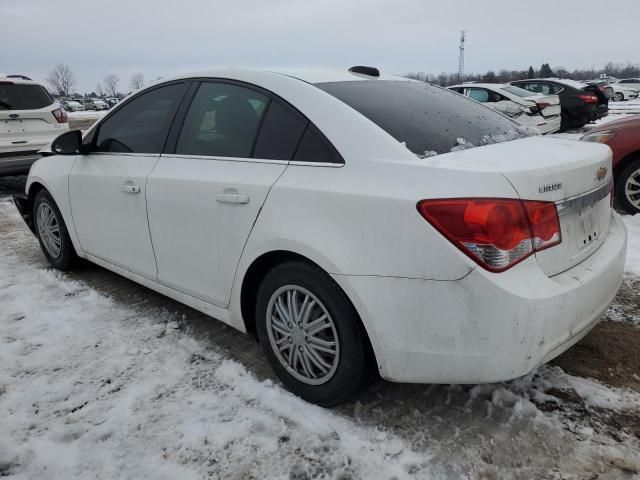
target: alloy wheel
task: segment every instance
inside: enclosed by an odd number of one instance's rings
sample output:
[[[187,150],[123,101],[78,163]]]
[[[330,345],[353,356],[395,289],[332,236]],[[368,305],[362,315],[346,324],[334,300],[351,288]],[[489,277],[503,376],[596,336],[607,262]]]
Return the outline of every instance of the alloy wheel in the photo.
[[[631,173],[628,177],[625,183],[625,195],[628,201],[632,206],[638,210],[640,210],[640,168]]]
[[[60,234],[60,226],[57,218],[53,210],[49,204],[44,202],[38,206],[36,222],[37,221],[38,234],[48,254],[53,258],[58,258],[61,252],[62,242]]]
[[[320,385],[330,380],[337,369],[340,357],[340,347],[336,327],[330,314],[321,301],[309,291],[302,287],[294,285],[285,285],[275,291],[270,298],[266,313],[266,325],[271,348],[281,365],[297,380],[310,385]]]

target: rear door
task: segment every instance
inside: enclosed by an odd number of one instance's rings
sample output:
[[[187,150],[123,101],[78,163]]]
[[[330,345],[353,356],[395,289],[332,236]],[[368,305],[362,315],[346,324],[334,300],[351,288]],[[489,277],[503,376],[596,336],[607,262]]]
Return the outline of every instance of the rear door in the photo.
[[[194,85],[193,100],[179,114],[166,149],[149,177],[147,196],[150,231],[157,260],[159,282],[194,297],[224,308],[228,305],[236,268],[245,244],[270,188],[285,170],[294,153],[307,122],[301,114],[263,90],[250,85],[223,81],[207,81]]]
[[[83,251],[93,256],[149,279],[156,280],[156,265],[149,232],[146,201],[148,175],[158,161],[176,111],[186,89],[185,81],[157,87],[141,93],[116,110],[100,124],[94,134],[89,154],[78,156],[69,177],[69,192],[74,223]]]

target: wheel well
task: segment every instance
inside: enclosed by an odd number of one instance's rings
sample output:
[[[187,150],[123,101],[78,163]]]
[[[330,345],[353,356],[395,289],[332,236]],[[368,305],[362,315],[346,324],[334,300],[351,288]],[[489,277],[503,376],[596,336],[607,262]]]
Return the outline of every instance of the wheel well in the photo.
[[[262,255],[253,262],[247,271],[242,282],[241,293],[241,313],[245,327],[247,332],[251,334],[257,339],[255,311],[258,289],[263,279],[270,270],[283,263],[289,261],[297,261],[307,263],[323,270],[319,265],[304,256],[288,251],[273,251]],[[359,322],[365,337],[368,364],[375,368],[375,372],[377,375],[377,363],[370,339],[367,331],[358,314]]]
[[[33,202],[35,198],[35,197],[39,191],[45,189],[45,187],[41,184],[37,182],[35,182],[30,185],[28,193],[28,198],[31,205],[33,208]]]
[[[616,175],[624,168],[625,168],[628,163],[637,159],[640,159],[640,150],[636,151],[628,154],[619,161],[616,166],[614,170],[614,175]]]

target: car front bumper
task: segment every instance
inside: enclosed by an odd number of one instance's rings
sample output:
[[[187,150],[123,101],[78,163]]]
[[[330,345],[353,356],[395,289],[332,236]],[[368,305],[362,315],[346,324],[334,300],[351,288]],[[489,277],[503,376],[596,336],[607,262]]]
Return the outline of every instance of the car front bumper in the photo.
[[[506,272],[495,274],[477,266],[461,279],[450,281],[409,279],[386,277],[333,275],[334,279],[346,290],[359,312],[372,342],[382,377],[392,381],[422,383],[487,383],[507,380],[524,375],[571,347],[594,327],[613,300],[622,281],[626,254],[626,230],[618,215],[614,213],[607,239],[588,259],[560,274],[549,278],[539,269],[534,255]]]

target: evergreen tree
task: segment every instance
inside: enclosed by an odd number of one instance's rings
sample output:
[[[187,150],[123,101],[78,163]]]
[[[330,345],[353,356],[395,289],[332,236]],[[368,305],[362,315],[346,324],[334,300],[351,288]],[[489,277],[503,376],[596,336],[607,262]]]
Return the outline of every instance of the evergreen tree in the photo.
[[[530,66],[527,73],[527,78],[531,79],[534,78],[535,78],[535,71],[532,66]]]
[[[545,64],[542,64],[540,69],[539,76],[543,78],[553,77],[554,75],[552,70],[548,63],[543,63]]]

